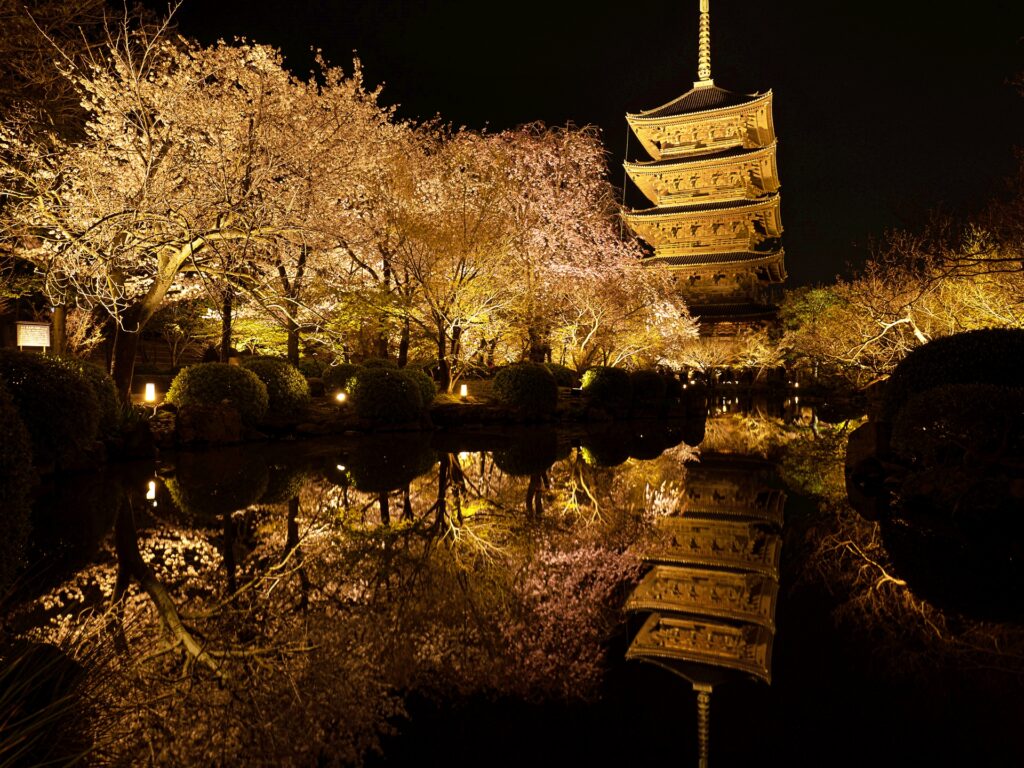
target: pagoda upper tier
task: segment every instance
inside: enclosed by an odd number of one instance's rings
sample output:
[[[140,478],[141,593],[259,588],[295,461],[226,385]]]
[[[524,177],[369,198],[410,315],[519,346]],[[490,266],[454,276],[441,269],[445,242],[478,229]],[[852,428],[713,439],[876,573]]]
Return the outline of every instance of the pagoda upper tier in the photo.
[[[753,149],[736,148],[713,156],[646,162],[628,162],[624,164],[629,177],[651,203],[657,206],[674,206],[702,203],[758,199],[778,191],[780,187],[776,162],[776,142],[765,147]]]
[[[655,161],[697,156],[736,148],[751,149],[766,147],[774,143],[776,138],[772,118],[772,92],[748,95],[731,92],[710,84],[695,84],[694,88],[677,98],[657,108],[626,116],[628,124],[648,153]]]

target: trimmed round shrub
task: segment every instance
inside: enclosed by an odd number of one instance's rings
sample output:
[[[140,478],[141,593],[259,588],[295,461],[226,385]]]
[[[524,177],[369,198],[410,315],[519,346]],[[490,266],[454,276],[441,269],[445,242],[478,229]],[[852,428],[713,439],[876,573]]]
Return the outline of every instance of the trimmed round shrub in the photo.
[[[429,407],[434,401],[436,394],[436,387],[432,378],[421,369],[410,367],[400,369],[401,374],[408,378],[416,385],[419,390],[423,407]]]
[[[362,366],[348,363],[339,363],[339,364],[326,367],[322,374],[325,392],[329,394],[339,390],[343,390],[348,391],[351,386],[351,379],[358,372],[364,369]]]
[[[580,451],[584,462],[591,466],[604,467],[610,467],[620,465],[629,459],[629,452],[625,436],[618,433],[604,434],[588,435],[582,439]]]
[[[327,366],[325,362],[315,358],[303,358],[299,360],[297,368],[306,378],[321,378]]]
[[[570,367],[555,363],[545,363],[544,366],[551,372],[554,377],[556,382],[559,387],[576,387],[578,380],[576,373]]]
[[[632,401],[634,405],[642,407],[649,407],[657,405],[663,402],[665,398],[666,388],[665,378],[658,372],[651,370],[638,370],[630,373],[630,383],[632,391]]]
[[[1024,379],[1024,329],[983,329],[939,338],[913,350],[897,367],[886,384],[881,416],[890,421],[911,397],[921,392],[946,384],[987,384],[1005,386],[1018,386]]]
[[[98,432],[100,410],[92,387],[84,376],[55,359],[32,353],[0,350],[0,375],[6,382],[8,390],[31,439],[33,459],[37,465],[53,465],[59,468],[72,466],[94,445]]]
[[[373,422],[386,423],[399,423],[417,420],[423,411],[422,398],[419,387],[412,378],[395,369],[382,368],[364,368],[356,372],[350,381],[349,393],[356,416]]]
[[[270,413],[288,416],[302,412],[310,402],[310,391],[308,382],[299,370],[283,359],[271,357],[254,357],[245,361],[242,366],[256,374],[267,388],[268,398],[268,408]]]
[[[493,391],[498,401],[503,405],[538,415],[546,415],[553,412],[557,404],[558,394],[556,380],[550,371],[542,364],[527,362],[522,362],[503,367],[496,373],[493,383]]]
[[[60,360],[64,365],[77,372],[87,381],[95,396],[99,410],[99,429],[101,434],[108,435],[116,433],[120,425],[122,413],[120,400],[116,385],[109,373],[93,363],[77,359],[66,358]]]
[[[361,366],[368,368],[384,368],[397,370],[398,366],[396,362],[389,359],[379,358],[369,358],[362,361]]]
[[[266,414],[269,403],[267,387],[256,373],[246,368],[222,363],[211,362],[192,365],[183,369],[173,380],[166,399],[179,407],[191,405],[216,406],[227,400],[237,409],[244,423],[251,425],[260,421]]]
[[[29,502],[29,493],[33,478],[31,443],[29,435],[10,395],[0,378],[0,441],[0,595],[12,583],[23,561],[25,544],[28,536],[30,507]]]
[[[606,366],[596,366],[586,370],[582,377],[582,390],[597,404],[619,408],[627,408],[632,400],[632,384],[629,372],[624,369]]]

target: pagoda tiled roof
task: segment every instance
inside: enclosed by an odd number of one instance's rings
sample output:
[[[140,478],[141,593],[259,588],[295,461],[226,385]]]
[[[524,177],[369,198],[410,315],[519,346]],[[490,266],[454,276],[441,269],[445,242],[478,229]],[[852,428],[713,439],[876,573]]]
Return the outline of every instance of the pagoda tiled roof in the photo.
[[[640,210],[629,211],[626,216],[635,217],[656,217],[669,216],[677,214],[687,214],[709,212],[730,209],[740,210],[746,208],[760,206],[771,203],[780,196],[776,193],[751,201],[727,201],[689,205],[656,207]]]
[[[654,161],[640,161],[636,162],[626,161],[623,165],[635,170],[655,170],[665,167],[693,165],[703,163],[709,163],[746,157],[752,157],[775,145],[774,143],[766,146],[753,148],[737,147],[722,151],[694,156],[680,157],[676,156]]]
[[[752,102],[764,96],[762,93],[748,94],[743,94],[730,91],[712,85],[695,87],[677,98],[661,106],[630,116],[645,119],[677,116],[737,106]]]
[[[695,304],[689,306],[690,314],[702,319],[709,318],[750,318],[774,315],[777,311],[776,307],[749,302],[751,303],[719,303],[703,305]]]
[[[782,250],[762,251],[753,251],[747,250],[716,253],[685,254],[669,256],[649,256],[645,260],[669,266],[693,266],[760,261],[769,261],[782,255]]]

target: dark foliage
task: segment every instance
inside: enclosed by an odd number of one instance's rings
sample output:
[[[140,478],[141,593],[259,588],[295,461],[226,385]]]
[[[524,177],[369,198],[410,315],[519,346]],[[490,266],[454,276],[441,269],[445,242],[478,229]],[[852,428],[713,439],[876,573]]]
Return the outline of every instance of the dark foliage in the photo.
[[[267,388],[256,373],[240,366],[212,362],[198,364],[186,367],[174,378],[167,396],[167,401],[179,406],[197,405],[216,406],[226,400],[237,409],[244,423],[251,425],[259,422],[266,414],[269,403]]]
[[[558,394],[556,380],[550,371],[542,364],[526,362],[512,364],[501,369],[495,375],[493,386],[494,395],[502,405],[518,409],[532,415],[543,416],[553,412],[557,404]]]
[[[629,407],[632,397],[632,384],[629,372],[624,369],[605,366],[596,366],[585,370],[582,379],[582,389],[594,402],[600,405],[620,409]]]
[[[508,447],[496,450],[492,454],[494,463],[503,473],[513,476],[529,476],[545,472],[559,459],[557,435],[554,431],[545,430],[531,435],[530,440],[516,440]]]
[[[22,563],[28,531],[29,505],[29,491],[34,478],[30,437],[6,388],[0,378],[0,484],[0,597],[7,590]]]
[[[557,363],[544,363],[545,367],[551,372],[554,377],[556,382],[559,387],[576,387],[578,382],[578,377],[575,371],[568,367]]]
[[[362,366],[346,363],[340,363],[340,364],[329,366],[324,369],[322,375],[325,391],[329,395],[342,390],[349,391],[351,387],[351,379],[358,372],[363,370]]]
[[[649,408],[664,402],[666,390],[666,382],[662,374],[652,370],[638,370],[630,373],[630,383],[632,391],[632,401],[634,405],[643,408]]]
[[[886,384],[881,416],[890,421],[911,397],[921,392],[946,384],[988,384],[1006,386],[1019,386],[1024,380],[1024,329],[985,329],[972,331],[940,338],[914,350],[899,364]]]
[[[329,365],[320,359],[306,357],[299,360],[298,369],[306,378],[321,378]]]
[[[358,417],[377,423],[400,423],[414,421],[420,417],[423,409],[423,402],[418,384],[410,377],[395,368],[363,368],[357,371],[350,381],[350,393],[352,405]]]
[[[402,375],[410,379],[416,386],[420,393],[422,403],[424,407],[428,407],[434,401],[436,394],[436,387],[432,378],[420,368],[412,367],[406,367],[400,371]]]
[[[77,463],[94,444],[98,433],[100,410],[93,388],[83,375],[55,359],[36,354],[4,350],[0,354],[0,376],[6,381],[9,392],[30,435],[35,463],[41,466],[69,467]]]
[[[80,374],[87,381],[95,396],[99,410],[99,426],[100,434],[108,436],[117,433],[122,420],[122,408],[116,385],[109,373],[93,363],[77,359],[66,358],[60,360],[63,364]]]
[[[267,388],[269,413],[277,415],[290,416],[303,412],[310,402],[310,392],[309,385],[302,373],[286,360],[272,357],[254,357],[243,362],[242,366],[256,374]]]
[[[416,478],[430,471],[437,461],[437,454],[431,447],[427,436],[419,434],[413,434],[402,440],[365,438],[341,455],[341,466],[345,467],[343,476],[339,477],[328,474],[337,481],[351,483],[356,490],[373,493],[386,493],[404,488]]]

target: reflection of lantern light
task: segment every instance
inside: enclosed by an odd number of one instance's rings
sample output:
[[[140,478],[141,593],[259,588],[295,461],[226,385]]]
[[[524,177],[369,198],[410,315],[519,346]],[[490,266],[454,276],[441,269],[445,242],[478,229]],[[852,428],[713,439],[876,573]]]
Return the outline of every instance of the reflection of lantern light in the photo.
[[[341,391],[336,394],[335,398],[338,403],[345,403],[347,399],[347,392]]]
[[[155,383],[146,383],[145,388],[144,398],[145,402],[150,403],[155,402],[156,398]]]
[[[468,396],[468,386],[467,384],[460,385],[460,389],[459,393],[460,399],[465,400]]]
[[[150,480],[148,484],[146,495],[146,499],[149,500],[154,501],[154,507],[156,504],[155,500],[156,498],[156,484],[155,480]]]

